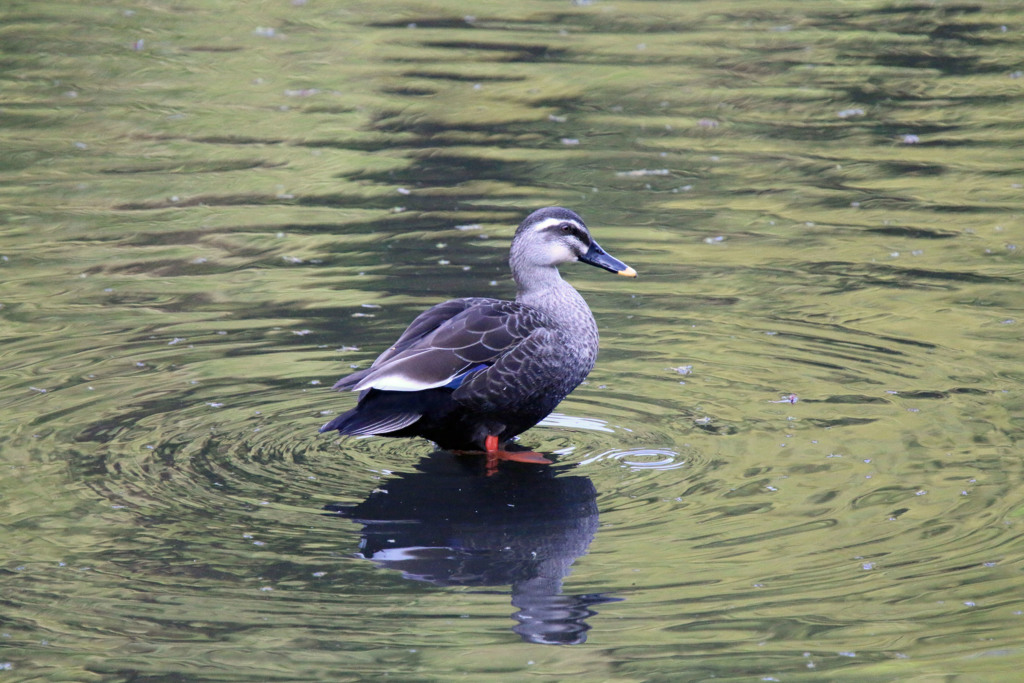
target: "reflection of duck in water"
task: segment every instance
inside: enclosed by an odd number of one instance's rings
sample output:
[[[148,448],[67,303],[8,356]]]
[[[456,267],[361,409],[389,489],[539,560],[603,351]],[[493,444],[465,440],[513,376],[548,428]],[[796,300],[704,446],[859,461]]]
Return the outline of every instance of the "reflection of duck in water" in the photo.
[[[516,230],[508,259],[517,288],[516,301],[481,298],[454,299],[437,305],[418,316],[396,342],[368,367],[336,382],[334,389],[362,391],[357,406],[322,426],[320,432],[336,430],[343,435],[421,436],[433,441],[441,448],[487,452],[493,460],[548,463],[540,454],[502,450],[510,439],[538,423],[587,376],[594,364],[598,349],[598,330],[591,311],[577,291],[559,276],[558,265],[576,260],[634,278],[636,271],[606,253],[591,237],[580,216],[562,207],[549,207],[530,214]]]
[[[525,641],[550,644],[575,644],[585,642],[588,626],[584,620],[596,613],[589,606],[618,599],[598,595],[561,595],[562,583],[575,559],[586,553],[598,526],[596,491],[589,478],[578,476],[555,477],[549,469],[522,465],[505,468],[498,477],[478,477],[470,468],[475,463],[438,451],[417,464],[418,472],[403,474],[385,482],[364,501],[354,506],[330,505],[327,509],[363,524],[360,554],[383,568],[401,570],[405,578],[447,586],[490,586],[511,584],[513,605],[519,609],[513,616],[520,623],[513,628]]]

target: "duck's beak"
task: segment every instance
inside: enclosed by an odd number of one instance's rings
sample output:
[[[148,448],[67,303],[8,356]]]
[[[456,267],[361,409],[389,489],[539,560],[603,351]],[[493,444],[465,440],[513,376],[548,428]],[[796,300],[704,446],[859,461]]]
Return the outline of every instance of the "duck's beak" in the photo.
[[[633,268],[629,266],[608,254],[596,241],[592,241],[588,251],[578,259],[585,263],[605,269],[623,276],[632,277],[636,277],[637,273]]]

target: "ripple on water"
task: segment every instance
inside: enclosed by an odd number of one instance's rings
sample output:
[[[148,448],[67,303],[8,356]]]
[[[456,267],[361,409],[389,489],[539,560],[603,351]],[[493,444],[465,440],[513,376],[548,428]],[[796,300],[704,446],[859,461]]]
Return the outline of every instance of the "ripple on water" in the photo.
[[[637,448],[625,450],[611,450],[596,454],[587,456],[578,463],[582,467],[605,460],[611,460],[619,462],[624,466],[634,470],[672,470],[687,466],[687,460],[681,458],[679,454],[671,450],[660,449]]]
[[[555,412],[544,419],[535,430],[524,436],[527,442],[543,436],[546,430],[559,430],[562,437],[568,438],[569,444],[547,450],[559,457],[560,462],[570,462],[581,468],[594,467],[605,461],[633,470],[672,470],[687,466],[699,468],[700,456],[692,452],[684,456],[667,446],[674,443],[669,435],[649,430],[646,426],[626,427],[595,417],[584,417]],[[661,443],[664,447],[639,445],[627,448],[607,446],[608,442]],[[600,405],[601,401],[587,401],[592,407]]]

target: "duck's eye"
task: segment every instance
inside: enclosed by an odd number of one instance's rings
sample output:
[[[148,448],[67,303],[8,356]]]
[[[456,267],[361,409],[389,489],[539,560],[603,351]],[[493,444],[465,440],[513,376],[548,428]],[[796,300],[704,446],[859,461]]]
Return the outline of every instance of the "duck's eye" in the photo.
[[[568,223],[564,223],[559,226],[560,231],[564,234],[568,234],[572,233],[573,229],[572,225]]]

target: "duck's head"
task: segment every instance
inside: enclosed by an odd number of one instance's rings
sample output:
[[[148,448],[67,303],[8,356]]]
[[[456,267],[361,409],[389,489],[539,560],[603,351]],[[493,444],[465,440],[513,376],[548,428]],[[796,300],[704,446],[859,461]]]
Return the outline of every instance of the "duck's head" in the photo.
[[[510,258],[513,274],[540,268],[554,268],[563,263],[579,261],[628,277],[636,277],[636,271],[607,253],[591,236],[587,227],[578,214],[562,207],[548,207],[532,212],[518,227],[512,242]]]

